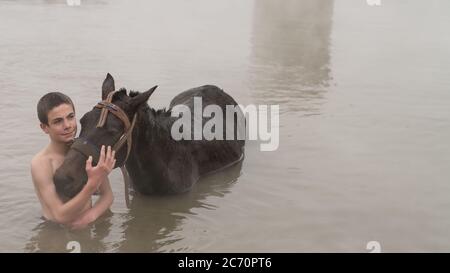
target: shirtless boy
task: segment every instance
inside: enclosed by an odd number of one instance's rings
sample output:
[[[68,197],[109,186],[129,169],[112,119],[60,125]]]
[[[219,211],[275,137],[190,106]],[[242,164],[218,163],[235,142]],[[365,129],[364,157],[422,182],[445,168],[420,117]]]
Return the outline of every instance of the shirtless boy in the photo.
[[[113,201],[113,196],[108,177],[115,164],[115,153],[110,146],[106,147],[102,146],[98,163],[94,168],[92,165],[92,157],[89,157],[86,162],[86,169],[88,180],[86,184],[83,188],[76,196],[69,200],[64,200],[57,193],[54,185],[53,178],[55,172],[63,162],[70,145],[76,135],[77,125],[73,103],[69,97],[59,92],[52,92],[43,96],[38,103],[37,110],[41,129],[50,137],[50,144],[34,156],[31,162],[31,172],[35,190],[42,207],[43,215],[46,219],[71,227],[73,229],[80,229],[87,226],[108,210]],[[92,207],[91,197],[95,192],[99,192],[100,196],[97,201]]]

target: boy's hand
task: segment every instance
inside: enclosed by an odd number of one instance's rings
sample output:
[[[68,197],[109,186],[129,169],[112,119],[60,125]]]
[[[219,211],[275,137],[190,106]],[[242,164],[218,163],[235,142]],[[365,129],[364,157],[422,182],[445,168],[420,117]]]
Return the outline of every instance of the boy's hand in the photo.
[[[108,146],[106,150],[104,145],[102,145],[99,158],[98,164],[94,167],[92,165],[92,156],[90,156],[86,162],[86,170],[88,178],[88,182],[93,189],[97,189],[105,179],[114,167],[116,162],[115,155],[115,151],[112,151],[111,146]]]

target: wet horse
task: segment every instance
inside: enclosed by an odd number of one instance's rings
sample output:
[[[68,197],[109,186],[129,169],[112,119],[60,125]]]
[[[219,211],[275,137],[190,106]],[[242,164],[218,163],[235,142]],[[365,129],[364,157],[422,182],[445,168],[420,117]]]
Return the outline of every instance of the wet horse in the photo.
[[[85,169],[85,162],[88,156],[93,155],[95,165],[101,145],[116,146],[116,167],[126,166],[132,182],[133,188],[138,192],[144,194],[171,194],[189,191],[192,187],[202,176],[231,166],[243,160],[245,140],[240,140],[237,136],[240,122],[243,116],[238,106],[230,122],[224,118],[222,124],[227,124],[222,138],[209,140],[203,138],[199,140],[193,140],[194,129],[190,139],[175,140],[171,134],[172,127],[179,117],[172,116],[172,110],[179,105],[187,106],[194,113],[194,98],[202,98],[201,111],[209,105],[217,105],[225,114],[227,105],[237,106],[235,100],[218,87],[211,85],[207,85],[190,89],[181,93],[171,100],[169,109],[156,110],[148,106],[147,101],[156,88],[156,86],[147,91],[142,93],[130,91],[128,95],[126,89],[115,90],[114,78],[109,73],[102,85],[102,101],[80,119],[81,127],[80,136],[71,147],[62,165],[55,171],[54,182],[58,193],[69,198],[75,196],[87,182],[87,175]],[[226,139],[226,130],[233,130],[233,139]],[[195,124],[195,116],[191,114],[191,126]],[[203,126],[209,119],[201,116]]]

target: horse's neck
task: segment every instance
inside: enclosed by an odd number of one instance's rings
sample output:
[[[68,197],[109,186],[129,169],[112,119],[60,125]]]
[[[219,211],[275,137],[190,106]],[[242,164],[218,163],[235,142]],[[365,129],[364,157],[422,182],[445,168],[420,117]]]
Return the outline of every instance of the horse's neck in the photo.
[[[149,190],[154,190],[154,187],[158,188],[160,183],[164,183],[169,169],[169,165],[173,158],[179,158],[179,153],[185,151],[182,142],[173,140],[170,134],[171,125],[174,119],[170,115],[158,113],[150,109],[144,109],[139,112],[135,130],[133,133],[133,147],[127,162],[127,168],[134,183]]]
[[[154,149],[162,146],[171,147],[178,144],[178,143],[171,138],[171,126],[175,119],[169,115],[163,110],[156,111],[147,106],[144,108],[139,110],[138,117],[138,121],[136,125],[139,126],[136,137],[137,142],[135,147],[137,152],[143,152],[143,151],[151,153],[159,149]]]
[[[135,132],[137,136],[133,136],[133,150],[127,162],[127,169],[135,186],[145,192],[179,192],[184,191],[191,185],[196,173],[196,168],[192,167],[194,163],[190,158],[190,147],[183,142],[174,140],[171,135],[171,127],[175,119],[165,112],[156,112],[150,109],[141,115]]]

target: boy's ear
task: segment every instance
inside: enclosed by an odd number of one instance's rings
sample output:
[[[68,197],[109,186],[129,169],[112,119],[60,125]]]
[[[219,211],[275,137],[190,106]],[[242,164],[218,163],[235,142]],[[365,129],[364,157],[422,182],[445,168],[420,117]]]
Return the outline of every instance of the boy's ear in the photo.
[[[49,134],[48,125],[41,123],[40,124],[40,128],[45,132],[43,133]]]

